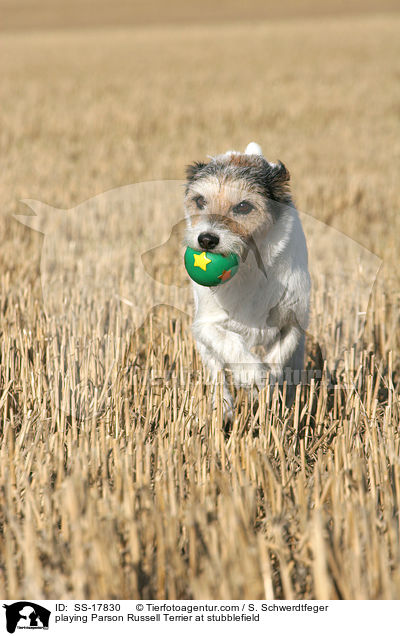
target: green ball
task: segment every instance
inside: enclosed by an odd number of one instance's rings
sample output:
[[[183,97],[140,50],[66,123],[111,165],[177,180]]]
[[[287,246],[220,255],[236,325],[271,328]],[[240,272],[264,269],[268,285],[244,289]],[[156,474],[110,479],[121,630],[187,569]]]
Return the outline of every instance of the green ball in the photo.
[[[227,256],[221,254],[195,250],[189,247],[185,251],[184,261],[186,269],[192,280],[201,285],[210,287],[219,285],[228,282],[236,273],[239,267],[239,260],[237,255],[232,253]]]

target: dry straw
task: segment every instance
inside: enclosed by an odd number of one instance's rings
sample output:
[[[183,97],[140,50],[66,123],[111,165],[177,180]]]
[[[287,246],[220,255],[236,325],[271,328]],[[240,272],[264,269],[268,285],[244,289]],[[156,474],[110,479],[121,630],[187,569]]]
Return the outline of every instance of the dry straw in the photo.
[[[0,391],[0,596],[4,598],[293,598],[388,599],[400,596],[399,504],[400,500],[398,356],[399,336],[398,249],[399,224],[397,167],[391,156],[399,153],[398,114],[394,93],[399,54],[397,17],[284,23],[163,29],[5,34],[0,43],[2,168],[1,172]],[[135,332],[116,301],[95,285],[87,296],[64,284],[66,320],[45,314],[40,281],[41,235],[17,224],[8,214],[16,211],[16,200],[33,196],[65,208],[114,186],[143,179],[181,177],[185,163],[231,147],[242,148],[253,137],[290,166],[299,207],[351,236],[385,260],[367,308],[360,306],[347,277],[333,267],[315,273],[311,333],[319,338],[330,370],[337,368],[333,387],[328,376],[299,390],[291,410],[284,409],[277,393],[267,388],[257,404],[243,392],[235,392],[235,417],[230,427],[223,424],[221,401],[213,412],[209,389],[190,335],[190,320],[183,312],[159,310]],[[162,197],[150,216],[146,212],[129,236],[138,250],[159,224],[165,228],[176,221]],[[122,297],[130,280],[129,253],[122,248],[115,258]],[[308,340],[307,367],[318,367],[312,338]],[[363,332],[361,312],[367,310],[367,326]],[[133,280],[140,293],[142,280]],[[119,221],[115,210],[111,226]]]

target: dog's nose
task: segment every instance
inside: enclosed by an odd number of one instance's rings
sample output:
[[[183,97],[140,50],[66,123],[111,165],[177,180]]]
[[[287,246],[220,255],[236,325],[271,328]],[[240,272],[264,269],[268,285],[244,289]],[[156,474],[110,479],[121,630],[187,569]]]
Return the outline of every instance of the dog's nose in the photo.
[[[202,232],[198,237],[198,242],[201,248],[205,249],[206,250],[212,249],[218,245],[219,241],[219,237],[213,234],[206,232]]]

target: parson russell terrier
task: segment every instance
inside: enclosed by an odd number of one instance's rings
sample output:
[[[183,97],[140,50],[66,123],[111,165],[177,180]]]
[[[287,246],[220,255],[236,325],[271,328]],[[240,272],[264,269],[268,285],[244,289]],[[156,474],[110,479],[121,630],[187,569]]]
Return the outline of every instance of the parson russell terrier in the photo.
[[[226,382],[225,370],[230,368],[235,386],[263,388],[268,377],[271,384],[287,382],[287,396],[290,403],[304,366],[305,330],[308,324],[310,289],[307,248],[303,229],[289,191],[289,172],[281,162],[271,163],[264,158],[260,147],[252,141],[243,153],[232,151],[212,158],[206,163],[197,162],[187,168],[187,180],[185,194],[185,210],[187,225],[184,243],[194,249],[225,254],[236,253],[240,260],[238,272],[231,280],[217,287],[204,287],[193,282],[195,313],[192,329],[198,350],[215,384],[221,371],[223,382],[224,412],[232,415],[233,401]]]

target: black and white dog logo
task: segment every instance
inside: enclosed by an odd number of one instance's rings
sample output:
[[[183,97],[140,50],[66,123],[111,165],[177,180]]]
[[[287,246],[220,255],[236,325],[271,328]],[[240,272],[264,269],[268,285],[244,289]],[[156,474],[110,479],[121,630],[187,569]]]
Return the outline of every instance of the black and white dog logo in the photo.
[[[6,626],[8,633],[14,633],[16,629],[48,629],[49,621],[51,612],[45,608],[39,605],[29,601],[21,601],[8,605],[4,604],[3,606],[6,610]]]

